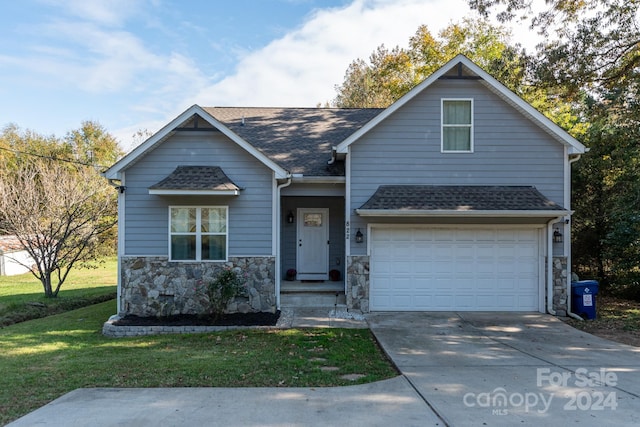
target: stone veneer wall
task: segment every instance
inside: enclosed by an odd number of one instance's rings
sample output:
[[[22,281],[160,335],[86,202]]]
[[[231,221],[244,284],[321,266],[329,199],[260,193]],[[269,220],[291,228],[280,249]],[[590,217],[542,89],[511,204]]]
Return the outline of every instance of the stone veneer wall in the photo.
[[[223,268],[233,268],[244,278],[247,289],[246,296],[236,298],[228,305],[227,312],[276,312],[275,277],[275,257],[232,257],[226,262],[171,262],[165,257],[123,257],[121,261],[121,311],[120,315],[159,316],[182,314],[199,314],[207,312],[208,302],[206,291],[208,283],[214,280]]]
[[[553,257],[552,261],[553,265],[552,271],[553,277],[553,308],[558,316],[567,316],[567,307],[568,309],[567,300],[568,297],[567,292],[567,279],[568,275],[567,262],[567,257],[561,256],[563,257]]]
[[[358,309],[364,313],[369,312],[369,305],[370,265],[370,256],[351,256],[347,258],[347,273],[346,296],[346,304],[349,309]]]

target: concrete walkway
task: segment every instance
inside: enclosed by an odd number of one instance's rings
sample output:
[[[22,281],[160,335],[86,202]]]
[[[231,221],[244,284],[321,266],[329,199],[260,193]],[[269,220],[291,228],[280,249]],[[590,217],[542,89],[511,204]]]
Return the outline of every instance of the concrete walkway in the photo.
[[[181,388],[159,389],[81,389],[71,392],[14,422],[9,426],[172,426],[195,425],[253,426],[465,426],[476,425],[499,426],[528,425],[563,426],[640,425],[640,348],[613,343],[573,329],[552,316],[530,313],[379,313],[366,315],[367,321],[358,315],[308,308],[284,311],[281,327],[367,327],[367,322],[384,350],[402,372],[402,376],[377,383],[335,388]]]
[[[159,388],[137,389],[77,389],[9,425],[15,427],[54,426],[58,427],[155,426],[347,426],[359,425],[388,427],[397,425],[410,426],[437,425],[437,418],[425,410],[425,405],[404,377],[398,377],[390,380],[357,386],[330,388]]]

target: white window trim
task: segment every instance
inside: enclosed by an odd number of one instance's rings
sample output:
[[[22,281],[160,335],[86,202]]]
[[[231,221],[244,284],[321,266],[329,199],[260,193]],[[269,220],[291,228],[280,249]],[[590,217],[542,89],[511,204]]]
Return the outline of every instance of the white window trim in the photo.
[[[212,205],[202,205],[198,206],[186,205],[170,205],[168,211],[168,249],[169,261],[174,262],[224,262],[228,261],[229,255],[229,210],[228,206]],[[171,242],[171,235],[191,235],[194,233],[171,233],[171,210],[174,208],[196,208],[196,259],[190,260],[175,260],[172,257]],[[201,223],[201,211],[203,208],[208,209],[217,208],[221,208],[225,209],[225,216],[226,222],[225,226],[226,232],[224,233],[225,237],[225,259],[215,260],[202,260],[202,249],[201,244],[202,240]],[[222,235],[222,233],[204,233],[207,235]]]
[[[457,154],[463,153],[466,154],[474,152],[474,98],[441,98],[441,125],[440,129],[441,139],[441,153],[445,153],[450,154],[450,153]],[[445,125],[448,127],[470,127],[470,150],[444,150],[444,130],[445,126],[444,121],[444,103],[447,101],[469,101],[471,109],[471,121],[470,125]]]

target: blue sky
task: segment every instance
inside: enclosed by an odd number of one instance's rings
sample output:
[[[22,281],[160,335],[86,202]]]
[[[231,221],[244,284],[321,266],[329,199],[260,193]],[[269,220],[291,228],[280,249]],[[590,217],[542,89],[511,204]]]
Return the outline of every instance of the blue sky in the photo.
[[[154,132],[194,103],[206,106],[313,106],[332,99],[349,63],[356,58],[366,58],[380,44],[405,46],[420,24],[427,24],[433,33],[470,14],[465,0],[22,0],[0,2],[0,127],[12,123],[45,135],[63,136],[68,131],[79,128],[83,120],[97,120],[128,149],[133,145],[133,133],[142,128]]]

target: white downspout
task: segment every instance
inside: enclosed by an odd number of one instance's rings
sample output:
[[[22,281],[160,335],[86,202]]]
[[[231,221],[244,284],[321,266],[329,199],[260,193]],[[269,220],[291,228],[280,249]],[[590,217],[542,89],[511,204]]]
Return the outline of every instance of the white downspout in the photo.
[[[277,309],[280,309],[280,298],[281,276],[281,235],[281,189],[291,185],[292,181],[291,174],[288,174],[286,182],[277,186],[276,193],[276,254],[275,277],[275,282],[276,304]]]
[[[569,271],[567,275],[567,315],[578,320],[584,320],[583,318],[575,314],[571,311],[572,307],[572,297],[571,280],[572,260],[571,241],[572,240],[568,239],[569,250],[567,253],[567,267]],[[571,176],[571,165],[580,159],[581,155],[578,155],[572,159],[569,159],[569,176]],[[565,235],[571,235],[571,233],[565,233]],[[571,227],[571,221],[568,227]]]
[[[125,213],[126,211],[125,206],[126,200],[125,193],[126,187],[125,178],[125,174],[123,171],[120,176],[120,186],[116,188],[118,192],[117,197],[117,211],[118,209],[117,218],[117,234],[118,232],[117,241],[117,280],[116,315],[120,315],[123,309],[121,300],[122,296],[122,276],[121,272],[122,266],[122,257],[124,256],[125,244],[125,231],[126,223]]]

